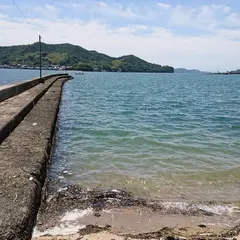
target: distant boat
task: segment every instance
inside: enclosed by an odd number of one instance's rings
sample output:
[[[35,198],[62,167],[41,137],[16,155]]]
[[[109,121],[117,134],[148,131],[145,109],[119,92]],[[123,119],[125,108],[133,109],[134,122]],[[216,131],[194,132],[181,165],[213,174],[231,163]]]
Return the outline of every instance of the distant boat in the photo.
[[[81,72],[75,72],[75,75],[83,75],[85,73]]]

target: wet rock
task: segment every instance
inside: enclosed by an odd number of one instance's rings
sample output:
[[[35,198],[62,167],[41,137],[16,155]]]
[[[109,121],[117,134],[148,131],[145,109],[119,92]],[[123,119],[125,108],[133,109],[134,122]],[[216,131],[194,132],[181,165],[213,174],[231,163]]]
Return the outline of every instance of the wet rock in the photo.
[[[94,217],[101,217],[100,211],[106,209],[129,207],[141,207],[146,208],[152,211],[156,211],[162,214],[177,214],[193,216],[211,216],[213,213],[199,209],[197,204],[188,204],[183,208],[179,208],[178,205],[167,205],[162,202],[143,199],[135,197],[129,192],[118,190],[109,190],[109,191],[98,189],[86,189],[77,185],[71,185],[61,189],[61,191],[49,192],[47,194],[49,200],[42,203],[41,210],[38,219],[39,221],[45,224],[37,227],[41,230],[50,226],[54,226],[56,222],[58,222],[66,211],[72,211],[76,209],[82,210],[90,208],[94,209]],[[159,231],[134,235],[126,235],[125,238],[150,239],[182,239],[184,238],[175,236],[171,228],[164,228]],[[225,239],[231,237],[237,236],[240,232],[240,226],[237,227],[219,236],[210,235],[206,236],[194,236],[186,239],[199,240],[206,240],[210,239],[217,240]],[[108,230],[112,226],[101,227],[90,225],[85,229],[80,230],[80,233],[85,235],[89,233],[95,233]],[[199,227],[204,229],[206,226],[200,223]],[[187,231],[184,227],[179,231]]]
[[[240,234],[240,224],[238,225],[232,229],[228,231],[224,234],[222,235],[225,237],[234,237]]]
[[[100,217],[101,215],[101,214],[97,212],[98,213],[94,213],[95,218],[96,217]]]
[[[86,228],[82,229],[81,229],[77,232],[81,235],[86,235],[90,234],[97,233],[104,231],[106,231],[110,228],[106,227],[101,227],[94,225],[90,225],[86,226]]]
[[[155,232],[143,233],[138,234],[134,235],[132,234],[128,234],[125,236],[129,238],[146,239],[161,239],[159,238],[167,239],[169,237],[173,237],[172,230],[172,229],[165,227],[160,230]]]
[[[185,231],[186,233],[187,229],[185,228],[179,228],[180,231]]]

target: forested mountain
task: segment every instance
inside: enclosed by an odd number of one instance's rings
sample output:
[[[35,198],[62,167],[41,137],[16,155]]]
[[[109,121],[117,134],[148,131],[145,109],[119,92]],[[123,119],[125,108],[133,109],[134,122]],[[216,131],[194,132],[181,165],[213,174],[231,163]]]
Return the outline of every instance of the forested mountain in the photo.
[[[167,72],[171,73],[174,72],[174,68],[169,66],[163,66],[149,63],[133,55],[124,56],[117,58],[111,57],[101,53],[94,51],[90,51],[78,46],[66,43],[67,44],[50,44],[42,43],[42,63],[43,67],[47,68],[56,67],[64,67],[68,69],[87,71],[110,71],[133,72]],[[14,46],[0,47],[0,65],[6,65],[16,67],[25,67],[34,68],[39,66],[39,43],[35,43],[30,45],[24,45]]]

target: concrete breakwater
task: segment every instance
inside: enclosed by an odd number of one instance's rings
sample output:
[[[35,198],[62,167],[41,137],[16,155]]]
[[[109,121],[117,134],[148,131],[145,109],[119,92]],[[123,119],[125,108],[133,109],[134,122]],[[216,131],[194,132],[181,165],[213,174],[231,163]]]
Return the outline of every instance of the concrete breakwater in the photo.
[[[57,74],[44,77],[44,84],[41,79],[35,79],[26,82],[0,87],[0,208],[0,239],[16,239],[20,240],[25,239],[31,239],[32,231],[35,224],[38,209],[40,205],[42,189],[45,179],[50,156],[52,141],[61,97],[62,87],[65,82],[72,77],[66,74]]]

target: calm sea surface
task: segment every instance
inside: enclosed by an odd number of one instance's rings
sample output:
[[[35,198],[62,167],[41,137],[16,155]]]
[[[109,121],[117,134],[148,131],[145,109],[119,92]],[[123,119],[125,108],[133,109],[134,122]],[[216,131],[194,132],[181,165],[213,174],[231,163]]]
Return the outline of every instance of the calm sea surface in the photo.
[[[31,80],[31,79],[39,77],[40,74],[38,70],[33,70],[15,69],[0,69],[0,85],[3,85],[15,83],[27,80]],[[43,70],[42,72],[43,76],[46,75],[55,73],[59,73],[59,71],[53,71]]]
[[[230,76],[190,74],[149,74],[115,73],[85,73],[81,76],[74,75],[75,79],[65,84],[59,118],[59,129],[56,139],[56,145],[53,154],[51,174],[55,186],[60,187],[66,184],[79,184],[87,188],[91,187],[126,189],[139,196],[167,200],[165,199],[240,201],[240,75]],[[11,70],[0,70],[0,84],[11,83],[16,76],[27,79],[38,76],[37,71]]]

